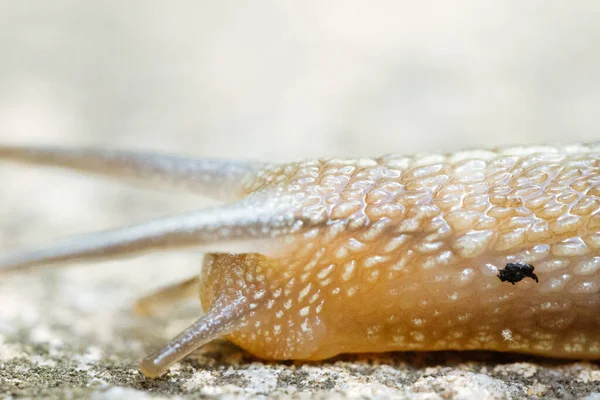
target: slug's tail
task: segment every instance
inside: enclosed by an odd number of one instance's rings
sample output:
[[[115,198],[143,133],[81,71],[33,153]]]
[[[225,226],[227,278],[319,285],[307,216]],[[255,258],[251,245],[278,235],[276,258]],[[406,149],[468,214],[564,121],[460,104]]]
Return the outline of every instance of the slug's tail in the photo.
[[[71,149],[52,147],[32,146],[0,145],[0,160],[7,160],[25,163],[66,168],[119,179],[125,179],[153,187],[176,187],[199,193],[203,195],[221,200],[238,200],[244,196],[244,182],[267,165],[262,163],[244,162],[210,159],[194,159],[154,153],[143,153],[112,150],[88,149]]]
[[[303,224],[292,214],[289,202],[282,196],[277,199],[269,198],[255,194],[237,203],[191,212],[118,229],[83,235],[50,245],[26,251],[0,256],[0,273],[17,272],[48,264],[64,264],[75,261],[105,260],[157,251],[163,251],[181,248],[195,248],[205,252],[269,252],[270,247],[260,247],[271,243],[268,239],[292,233],[298,230]]]

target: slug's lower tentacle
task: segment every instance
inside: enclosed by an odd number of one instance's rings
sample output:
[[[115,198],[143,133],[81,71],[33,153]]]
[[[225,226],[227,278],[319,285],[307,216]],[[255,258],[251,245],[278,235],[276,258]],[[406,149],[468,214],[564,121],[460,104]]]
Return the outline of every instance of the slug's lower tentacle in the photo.
[[[0,159],[26,163],[66,168],[122,180],[125,179],[156,188],[165,187],[175,187],[199,193],[208,197],[229,201],[241,199],[244,195],[245,180],[252,177],[268,164],[254,162],[234,161],[211,159],[197,159],[154,153],[144,153],[113,150],[87,149],[69,149],[54,147],[0,145]]]
[[[169,369],[169,367],[182,359],[203,345],[214,339],[219,338],[238,328],[244,324],[244,318],[249,312],[244,297],[239,297],[234,299],[221,298],[216,301],[207,312],[197,321],[171,341],[163,348],[152,354],[143,360],[141,365],[142,373],[147,377],[153,378],[161,375]]]
[[[257,239],[267,239],[287,234],[299,228],[297,218],[291,213],[289,200],[284,197],[265,199],[260,196],[251,196],[241,202],[178,215],[119,229],[83,235],[57,243],[22,252],[0,256],[0,273],[16,272],[42,265],[82,261],[111,259],[156,251],[163,251],[179,248],[193,248],[205,251],[244,251],[244,241],[251,241],[252,247],[256,248]]]

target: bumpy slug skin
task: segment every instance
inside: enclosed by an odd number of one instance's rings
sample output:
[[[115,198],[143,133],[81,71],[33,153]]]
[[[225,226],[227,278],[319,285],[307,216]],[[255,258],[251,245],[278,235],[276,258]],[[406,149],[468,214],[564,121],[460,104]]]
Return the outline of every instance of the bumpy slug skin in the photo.
[[[523,352],[557,357],[600,358],[600,174],[598,154],[576,146],[558,152],[553,149],[508,149],[503,152],[467,152],[448,156],[434,155],[414,158],[390,157],[374,160],[331,160],[278,167],[262,174],[256,190],[282,186],[303,200],[303,217],[309,219],[316,227],[280,242],[287,254],[275,259],[253,254],[215,254],[207,264],[202,300],[209,306],[212,293],[240,292],[252,307],[244,324],[228,338],[261,357],[280,359],[319,359],[346,352],[371,352],[395,350],[462,350],[481,349]],[[540,282],[527,278],[514,285],[500,280],[497,274],[509,263],[533,264]]]

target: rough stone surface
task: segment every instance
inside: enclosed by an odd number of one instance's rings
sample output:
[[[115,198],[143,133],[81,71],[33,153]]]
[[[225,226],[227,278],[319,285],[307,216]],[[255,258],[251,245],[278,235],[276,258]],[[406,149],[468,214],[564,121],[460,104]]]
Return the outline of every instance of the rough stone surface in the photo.
[[[190,398],[201,396],[296,398],[363,398],[382,397],[430,399],[457,398],[499,399],[516,398],[565,398],[597,395],[600,384],[600,368],[597,363],[562,362],[518,356],[510,356],[487,353],[421,353],[343,356],[323,363],[267,363],[259,361],[226,342],[214,342],[171,370],[169,374],[157,380],[145,380],[138,371],[138,359],[143,353],[141,349],[156,341],[153,335],[144,336],[143,329],[152,329],[149,325],[136,320],[119,327],[119,336],[110,344],[94,345],[91,339],[70,336],[70,327],[51,328],[38,326],[28,331],[23,329],[5,336],[1,345],[0,396],[16,396],[61,398],[67,393],[72,397],[117,398]]]
[[[283,160],[332,154],[343,156],[439,151],[530,142],[598,139],[599,69],[598,1],[488,2],[461,0],[431,6],[422,2],[396,1],[377,7],[365,2],[253,2],[248,4],[183,1],[175,4],[134,0],[126,2],[36,1],[0,1],[0,141],[22,141],[154,149],[195,155]],[[0,279],[0,397],[126,399],[165,398],[406,398],[429,399],[575,398],[600,399],[600,363],[564,361],[491,353],[421,353],[343,356],[322,363],[265,363],[224,342],[210,344],[157,381],[144,379],[137,368],[142,357],[188,325],[200,311],[194,302],[160,317],[145,319],[132,315],[134,298],[198,272],[201,254],[157,255]],[[108,228],[206,205],[195,197],[142,191],[65,173],[0,164],[0,251],[11,250],[77,233]]]

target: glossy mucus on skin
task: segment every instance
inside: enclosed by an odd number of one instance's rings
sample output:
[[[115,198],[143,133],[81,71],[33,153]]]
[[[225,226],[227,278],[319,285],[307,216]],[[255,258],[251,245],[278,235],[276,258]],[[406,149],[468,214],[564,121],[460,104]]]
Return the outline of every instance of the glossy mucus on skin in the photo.
[[[529,353],[555,357],[600,359],[600,144],[582,144],[564,146],[533,146],[439,154],[356,159],[325,159],[283,164],[255,164],[246,170],[235,169],[235,189],[240,198],[232,214],[216,209],[210,218],[202,212],[182,233],[179,229],[182,219],[168,219],[170,230],[162,229],[164,221],[152,226],[153,240],[145,240],[148,224],[126,231],[130,246],[115,246],[115,231],[94,237],[105,258],[196,245],[208,251],[198,283],[200,300],[207,314],[170,344],[145,360],[142,369],[147,376],[157,376],[198,346],[215,337],[224,336],[257,356],[270,359],[324,359],[340,353],[416,350],[491,350]],[[22,266],[97,257],[98,252],[85,249],[78,256],[71,242],[64,242],[62,257],[52,258],[53,246],[37,253],[0,259],[0,268],[17,270]],[[534,265],[539,284],[531,278],[504,285],[497,276],[507,264]]]

